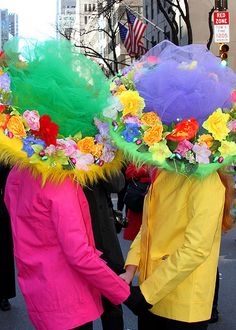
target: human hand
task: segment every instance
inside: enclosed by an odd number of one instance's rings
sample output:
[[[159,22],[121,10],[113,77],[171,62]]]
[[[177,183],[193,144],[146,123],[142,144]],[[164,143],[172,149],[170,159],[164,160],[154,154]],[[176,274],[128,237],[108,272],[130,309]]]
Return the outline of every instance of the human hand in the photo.
[[[146,312],[148,309],[152,308],[152,305],[147,302],[140,289],[138,286],[131,286],[130,289],[130,295],[124,302],[124,303],[135,315],[139,315]]]
[[[120,275],[121,278],[128,284],[130,284],[132,281],[134,276],[137,269],[137,267],[133,265],[128,265],[126,268],[126,272],[121,274]]]

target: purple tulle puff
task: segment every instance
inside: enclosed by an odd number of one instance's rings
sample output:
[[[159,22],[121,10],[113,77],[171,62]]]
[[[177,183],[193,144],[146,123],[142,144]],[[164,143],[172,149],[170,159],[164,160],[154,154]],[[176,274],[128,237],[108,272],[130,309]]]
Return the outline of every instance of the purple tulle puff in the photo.
[[[148,70],[144,64],[144,69],[139,72],[135,76],[135,85],[140,94],[145,100],[146,107],[143,111],[154,111],[160,116],[164,124],[169,124],[181,120],[192,118],[197,119],[200,124],[212,113],[218,108],[231,107],[231,102],[230,95],[233,89],[236,88],[236,75],[230,68],[221,66],[219,59],[215,56],[203,45],[190,45],[179,47],[168,41],[163,41],[148,52],[139,62],[147,62],[151,56],[152,61],[156,56],[158,65],[151,65]]]

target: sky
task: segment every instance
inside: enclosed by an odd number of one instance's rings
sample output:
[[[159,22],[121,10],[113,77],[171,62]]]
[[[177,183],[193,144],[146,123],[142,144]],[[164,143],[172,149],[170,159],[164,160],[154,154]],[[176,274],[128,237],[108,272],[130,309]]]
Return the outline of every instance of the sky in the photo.
[[[19,26],[19,36],[23,37],[40,39],[41,40],[46,39],[50,37],[55,37],[56,6],[56,0],[0,0],[0,9],[8,9],[10,13],[14,13],[18,14]]]

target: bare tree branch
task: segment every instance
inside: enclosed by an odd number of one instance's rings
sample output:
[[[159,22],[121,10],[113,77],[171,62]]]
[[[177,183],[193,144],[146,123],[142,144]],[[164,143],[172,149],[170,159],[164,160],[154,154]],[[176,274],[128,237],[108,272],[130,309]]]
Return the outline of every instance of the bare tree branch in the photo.
[[[207,45],[207,47],[210,51],[211,44],[213,39],[214,31],[212,21],[212,17],[215,9],[213,6],[212,9],[209,11],[208,16],[208,23],[210,35],[209,34],[209,39]]]

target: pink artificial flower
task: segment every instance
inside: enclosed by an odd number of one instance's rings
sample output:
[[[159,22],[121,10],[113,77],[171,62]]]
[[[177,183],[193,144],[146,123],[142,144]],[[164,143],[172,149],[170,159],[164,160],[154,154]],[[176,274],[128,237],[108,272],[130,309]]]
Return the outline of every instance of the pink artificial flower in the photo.
[[[227,125],[230,131],[236,133],[236,120],[232,120],[228,122],[228,125]]]
[[[56,146],[52,144],[50,144],[44,151],[47,155],[51,156],[56,153],[57,149],[56,151]]]
[[[57,150],[65,150],[65,156],[71,156],[78,150],[76,142],[73,140],[71,140],[57,139],[57,147],[56,145]]]
[[[139,119],[138,117],[130,115],[126,116],[124,116],[123,119],[125,123],[130,124],[137,124],[139,126],[143,125],[142,124],[142,123]]]
[[[73,157],[76,161],[75,165],[78,170],[82,170],[87,171],[89,170],[88,166],[93,164],[94,162],[94,156],[93,158],[92,154],[87,154],[83,153],[78,150],[73,154]]]
[[[196,156],[196,161],[199,163],[208,164],[210,162],[209,157],[211,155],[211,151],[208,148],[207,144],[205,143],[204,143],[200,145],[196,143],[195,143],[192,149]]]
[[[105,162],[110,163],[108,162],[112,162],[115,157],[115,153],[113,148],[113,151],[111,148],[107,148],[106,145],[103,149],[102,154],[100,158],[102,160]]]
[[[192,149],[193,145],[192,143],[187,140],[184,140],[180,142],[174,152],[179,154],[183,157],[185,157],[187,152]]]
[[[38,111],[34,110],[26,110],[22,115],[25,120],[26,120],[27,124],[31,130],[38,131],[40,127],[40,117]]]

